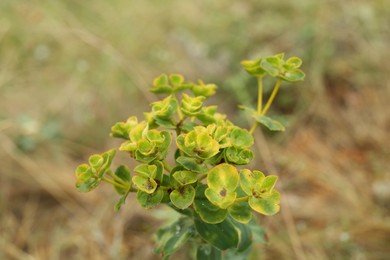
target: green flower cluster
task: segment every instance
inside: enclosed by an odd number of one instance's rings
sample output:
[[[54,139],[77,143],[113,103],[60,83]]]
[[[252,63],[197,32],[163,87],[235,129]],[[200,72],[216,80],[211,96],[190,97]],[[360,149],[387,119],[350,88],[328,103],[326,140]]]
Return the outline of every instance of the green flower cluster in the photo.
[[[218,251],[228,249],[239,252],[247,250],[251,245],[252,230],[247,226],[253,224],[252,215],[253,211],[266,215],[274,215],[279,211],[280,195],[274,188],[278,177],[272,175],[266,176],[259,171],[251,171],[239,167],[249,164],[254,157],[251,147],[254,143],[252,133],[258,122],[266,120],[261,107],[256,111],[245,107],[256,120],[256,125],[249,131],[238,126],[226,119],[226,115],[217,112],[217,106],[206,106],[205,101],[216,92],[217,86],[213,84],[206,84],[202,81],[195,83],[185,81],[183,76],[176,74],[168,75],[162,74],[153,81],[152,93],[167,95],[163,100],[151,103],[151,111],[144,113],[145,120],[139,121],[134,115],[123,122],[116,123],[111,130],[111,137],[124,139],[118,150],[127,153],[139,164],[131,171],[125,166],[121,165],[113,173],[110,168],[116,150],[114,149],[100,155],[90,156],[89,164],[81,164],[76,171],[76,188],[83,193],[95,189],[102,180],[112,184],[121,197],[115,207],[117,211],[124,204],[129,193],[134,191],[140,205],[147,209],[163,204],[168,205],[183,215],[177,224],[189,232],[180,233],[180,237],[169,228],[161,230],[157,233],[159,244],[158,251],[168,256],[189,239],[198,236],[211,245],[213,250]],[[301,62],[297,57],[283,61],[283,55],[276,55],[265,59],[243,62],[243,66],[248,73],[262,79],[266,75],[289,81],[297,81],[303,79],[304,74],[299,68]],[[217,234],[213,235],[207,230],[215,230]],[[168,154],[175,155],[167,159]]]

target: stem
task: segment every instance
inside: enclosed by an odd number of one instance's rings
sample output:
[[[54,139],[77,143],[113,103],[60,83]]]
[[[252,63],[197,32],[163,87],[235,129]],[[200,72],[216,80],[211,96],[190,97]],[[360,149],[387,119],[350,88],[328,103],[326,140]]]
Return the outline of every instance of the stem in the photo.
[[[127,190],[129,189],[129,187],[116,182],[112,180],[105,177],[102,178],[102,179],[107,182],[119,188],[121,188]]]
[[[206,178],[207,176],[207,174],[201,174],[200,176],[199,174],[198,181],[200,181]]]
[[[257,113],[259,116],[262,112],[262,104],[263,90],[262,77],[257,77],[258,81],[258,96]],[[258,123],[256,120],[249,131],[249,133],[253,134],[258,125]]]
[[[267,102],[262,112],[261,111],[261,115],[265,115],[272,103],[279,89],[280,85],[282,81],[283,80],[279,79],[278,80],[275,85],[270,97]]]
[[[249,197],[250,196],[244,196],[246,197],[236,198],[234,202],[234,203],[238,202],[247,201]]]
[[[262,77],[258,77],[257,80],[258,78],[258,101],[257,114],[261,114],[262,108],[262,100],[263,92],[262,81]]]
[[[167,160],[163,160],[160,162],[162,162],[164,167],[166,171],[170,173],[172,171],[172,167],[165,161]]]
[[[110,171],[108,171],[105,173],[114,179],[114,180],[123,185],[127,185],[128,183],[125,182],[117,176]]]

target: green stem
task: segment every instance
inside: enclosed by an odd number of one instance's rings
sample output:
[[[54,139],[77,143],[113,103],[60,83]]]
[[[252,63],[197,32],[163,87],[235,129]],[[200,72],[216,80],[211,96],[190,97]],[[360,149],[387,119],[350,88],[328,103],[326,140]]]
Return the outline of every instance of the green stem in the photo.
[[[249,196],[244,196],[246,197],[236,198],[234,202],[234,203],[246,201],[249,199]]]
[[[262,112],[262,106],[263,90],[262,77],[257,77],[258,81],[258,96],[257,113],[259,116]],[[258,123],[256,120],[249,131],[252,135],[253,134],[258,125]]]
[[[283,80],[279,79],[278,80],[275,85],[270,97],[267,102],[264,108],[261,113],[261,115],[265,115],[270,107],[279,89],[280,85],[282,81]]]
[[[119,188],[127,190],[129,189],[129,187],[116,182],[112,180],[105,177],[103,177],[102,180],[106,181],[106,182],[111,184]]]
[[[167,160],[163,160],[160,162],[162,162],[164,167],[166,171],[170,173],[172,171],[172,167],[165,161]]]
[[[110,171],[107,171],[106,174],[113,178],[115,181],[123,185],[127,185],[129,183],[127,183],[114,174]]]
[[[198,181],[201,181],[207,177],[207,174],[201,174],[200,176],[199,174]]]
[[[257,80],[258,78],[258,101],[257,114],[261,114],[262,108],[262,100],[263,92],[262,81],[262,77],[258,77]]]

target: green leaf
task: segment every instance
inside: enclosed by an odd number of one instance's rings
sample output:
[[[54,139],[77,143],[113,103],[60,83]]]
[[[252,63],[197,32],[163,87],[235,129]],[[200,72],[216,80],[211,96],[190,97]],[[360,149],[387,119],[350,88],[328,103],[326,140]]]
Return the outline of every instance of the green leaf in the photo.
[[[182,75],[178,74],[170,74],[169,77],[170,80],[172,85],[175,86],[179,86],[184,83],[184,77]]]
[[[231,131],[230,136],[231,140],[233,145],[237,147],[244,148],[246,148],[252,146],[254,142],[253,137],[246,129],[238,128],[240,127],[236,127]]]
[[[146,193],[150,194],[154,193],[157,188],[157,184],[155,180],[152,178],[147,178],[140,176],[134,176],[132,179],[132,181],[138,189]]]
[[[259,77],[263,77],[265,76],[267,72],[261,67],[261,57],[253,61],[251,60],[246,60],[241,62],[241,64],[247,72],[249,74],[253,76]]]
[[[150,89],[151,92],[159,94],[170,94],[173,92],[173,88],[169,85],[168,78],[169,77],[165,74],[161,74],[160,76],[154,79],[153,84],[153,88]]]
[[[217,206],[223,209],[227,208],[234,203],[234,199],[235,200],[237,195],[236,192],[227,192],[226,189],[222,188],[221,190],[216,190],[208,188],[207,190],[206,188],[205,194],[208,200]]]
[[[97,154],[90,156],[88,161],[91,166],[96,169],[97,168],[101,167],[103,165],[104,161],[103,157],[101,155]]]
[[[198,163],[196,159],[184,156],[181,156],[176,159],[176,160],[178,164],[182,165],[185,169],[195,172],[200,173],[204,173],[208,171],[208,169],[206,165]]]
[[[238,232],[235,227],[229,219],[225,219],[223,222],[215,224],[209,224],[204,222],[199,218],[195,218],[195,226],[197,231],[201,237],[212,245],[221,250],[224,250],[232,248],[237,248],[239,241],[239,236]]]
[[[175,222],[169,226],[158,230],[156,234],[156,241],[157,245],[156,252],[162,255],[164,259],[166,259],[175,252],[183,246],[194,233],[194,225],[190,218],[186,218],[184,217]]]
[[[78,191],[83,192],[88,192],[92,190],[98,186],[101,181],[101,178],[96,177],[94,173],[94,170],[89,166],[85,164],[83,164],[77,167],[75,174],[77,179],[76,184],[75,186]]]
[[[209,244],[202,244],[197,247],[197,251],[196,258],[198,260],[222,260],[222,253],[220,250]]]
[[[237,169],[233,166],[229,164],[225,163],[216,166],[209,171],[208,174],[207,181],[208,179],[208,187],[214,190],[218,191],[224,189],[228,192],[233,192],[237,188],[239,180],[239,175]]]
[[[253,240],[258,243],[263,243],[263,244],[267,243],[267,240],[265,234],[264,228],[258,225],[256,221],[253,218],[252,221],[249,222],[248,227],[251,229],[253,237]]]
[[[209,97],[215,94],[216,92],[217,86],[214,84],[206,84],[202,81],[200,80],[198,85],[194,84],[191,89],[192,93],[196,96],[200,96]]]
[[[129,186],[130,188],[131,182],[131,175],[130,171],[127,166],[121,165],[116,170],[114,174],[125,183],[127,183]],[[121,195],[125,194],[127,191],[127,190],[114,186],[116,191]]]
[[[170,193],[170,199],[174,206],[175,206],[180,209],[184,209],[189,207],[193,202],[195,197],[195,189],[190,185],[185,185],[187,186],[178,187],[180,188],[176,189]]]
[[[252,238],[252,233],[250,228],[248,225],[237,222],[233,220],[232,222],[235,227],[239,230],[239,243],[236,251],[240,253],[241,253],[247,250],[252,244],[253,239]]]
[[[240,223],[247,224],[252,218],[252,210],[249,205],[247,201],[242,201],[240,202],[235,202],[232,206],[228,208],[228,212],[231,217],[235,220]]]
[[[154,193],[150,194],[147,193],[140,190],[138,190],[137,195],[136,197],[138,202],[139,202],[142,207],[148,209],[153,207],[159,204],[162,200],[164,196],[164,192],[160,189],[157,189]]]
[[[280,209],[279,202],[280,204],[280,194],[275,190],[273,190],[271,194],[267,196],[255,197],[250,197],[248,201],[251,208],[256,211],[267,216],[270,216],[276,214]]]
[[[295,70],[290,70],[286,71],[283,75],[280,75],[280,79],[281,78],[289,82],[296,82],[303,81],[305,77],[305,73],[302,70],[298,69],[293,69]]]
[[[195,183],[197,180],[197,173],[190,171],[177,171],[175,172],[174,172],[173,176],[177,182],[178,182],[182,185],[185,185]]]
[[[299,68],[301,66],[302,62],[302,60],[300,58],[296,57],[291,57],[285,62],[289,65],[295,69]]]
[[[255,115],[254,117],[257,122],[265,126],[270,130],[273,131],[285,131],[285,127],[279,122],[266,116],[262,115]]]
[[[265,177],[265,176],[262,172],[254,170],[253,172],[247,169],[244,169],[240,171],[240,185],[242,189],[248,196],[252,196],[253,191],[255,184],[259,182],[261,183]]]
[[[196,190],[196,194],[194,202],[194,208],[204,222],[212,224],[214,224],[222,222],[225,218],[227,214],[227,210],[226,209],[222,209],[218,207],[213,204],[207,199],[205,195],[205,191],[207,187],[208,186],[204,184],[200,184],[197,188]]]

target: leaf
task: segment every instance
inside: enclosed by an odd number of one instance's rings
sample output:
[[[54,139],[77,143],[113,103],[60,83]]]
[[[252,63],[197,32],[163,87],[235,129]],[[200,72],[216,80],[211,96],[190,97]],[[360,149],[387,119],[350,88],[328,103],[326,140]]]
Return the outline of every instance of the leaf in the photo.
[[[240,223],[247,224],[252,218],[252,210],[249,205],[247,201],[242,201],[240,202],[236,202],[231,206],[228,208],[228,212],[231,217],[235,220]]]
[[[196,159],[184,156],[181,156],[176,159],[176,160],[178,164],[182,165],[185,169],[195,172],[200,173],[204,173],[208,171],[208,169],[206,165],[198,163]]]
[[[180,188],[176,189],[170,193],[170,199],[174,206],[175,206],[180,209],[184,209],[189,207],[193,202],[195,197],[195,189],[190,185],[185,185],[187,186],[178,187]]]
[[[247,250],[252,244],[253,239],[252,237],[252,233],[250,228],[248,225],[237,222],[233,220],[232,221],[233,225],[239,230],[239,243],[237,248],[237,252],[241,253]]]
[[[300,58],[296,57],[290,57],[286,62],[287,64],[291,66],[295,69],[299,68],[301,66],[302,62],[302,60]]]
[[[272,195],[270,195],[266,197],[262,196],[257,198],[255,197],[250,197],[248,201],[249,204],[252,209],[264,215],[268,216],[275,215],[280,209],[279,202],[280,204],[280,194],[275,190],[273,190],[271,194]]]
[[[227,214],[227,210],[226,209],[222,209],[216,206],[209,201],[204,194],[207,187],[208,186],[204,184],[200,184],[196,190],[196,195],[194,201],[194,209],[204,222],[212,224],[214,224],[222,222],[225,218]]]
[[[227,208],[234,203],[234,199],[235,200],[237,195],[236,192],[227,192],[226,189],[218,190],[217,191],[209,188],[207,188],[205,192],[207,199],[215,205],[223,209]]]
[[[155,180],[151,178],[147,178],[140,176],[134,176],[132,179],[132,181],[138,189],[146,193],[151,194],[156,190],[157,186],[157,184]]]
[[[225,250],[231,248],[237,248],[239,241],[239,236],[238,232],[235,227],[229,219],[225,219],[223,222],[215,224],[209,224],[204,222],[199,218],[195,218],[195,226],[197,231],[201,237],[212,245],[221,250]]]
[[[230,136],[231,140],[233,145],[240,148],[246,148],[252,146],[254,142],[253,136],[248,132],[248,130],[237,127],[236,127],[231,131]]]
[[[247,169],[244,169],[240,171],[240,185],[242,189],[248,196],[252,196],[253,190],[256,183],[261,182],[265,177],[265,176],[262,172],[254,170],[253,172]]]
[[[186,218],[184,217],[175,222],[169,226],[164,228],[159,229],[156,234],[156,241],[157,245],[156,252],[162,254],[165,260],[167,258],[183,246],[194,233],[195,228],[190,218]]]
[[[285,131],[285,127],[279,122],[266,116],[262,115],[255,115],[253,116],[257,122],[267,127],[269,130],[274,131]]]
[[[177,171],[175,172],[174,172],[173,176],[177,182],[178,182],[182,185],[185,185],[195,183],[197,180],[197,173],[190,171]]]
[[[296,82],[303,81],[305,77],[305,73],[301,70],[299,69],[295,69],[293,70],[289,70],[284,73],[284,75],[280,75],[280,79],[281,78],[289,82]]]
[[[129,188],[131,184],[131,176],[130,171],[127,166],[121,165],[116,170],[114,174],[125,183],[129,184]],[[127,190],[120,188],[116,186],[114,186],[116,191],[121,195],[125,194],[127,191]]]
[[[208,187],[214,190],[217,190],[226,189],[227,192],[232,192],[237,188],[239,180],[239,175],[237,169],[233,166],[229,164],[225,163],[216,166],[209,171],[208,174],[207,181],[208,179]]]
[[[197,247],[197,251],[196,258],[198,260],[222,260],[222,253],[220,250],[209,244],[202,244]]]
[[[267,243],[267,240],[265,234],[264,228],[258,225],[256,221],[253,218],[252,221],[249,222],[248,227],[251,229],[253,237],[253,240],[258,243],[263,243],[263,244]]]
[[[164,192],[160,189],[159,189],[154,192],[155,193],[149,194],[140,190],[138,190],[137,195],[136,197],[138,202],[139,202],[142,207],[148,209],[153,207],[159,204],[162,200],[164,196]]]
[[[91,156],[90,156],[88,160],[89,164],[94,168],[98,168],[102,166],[104,162],[104,160],[102,156],[98,154],[96,154]]]

